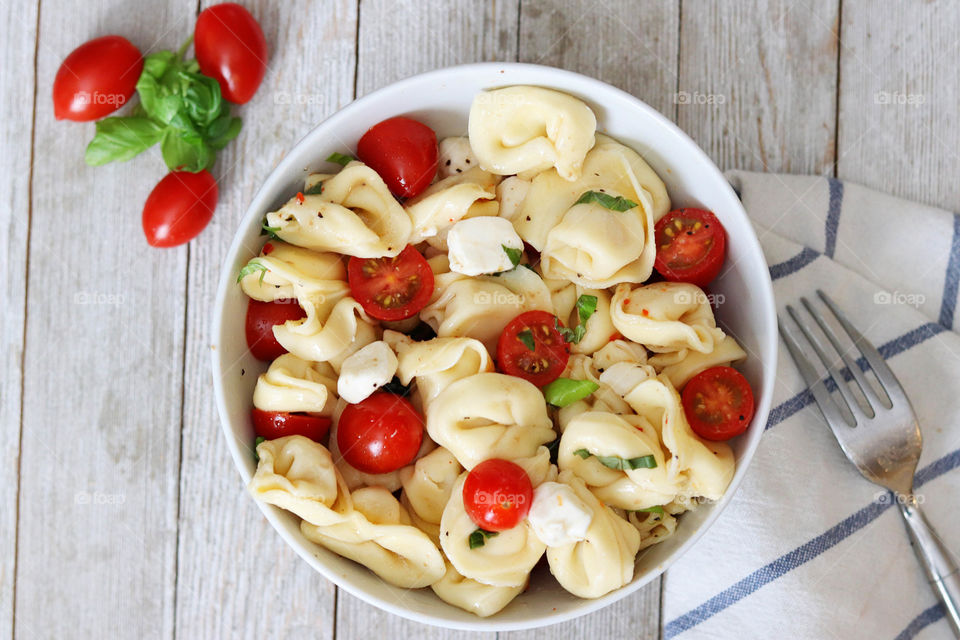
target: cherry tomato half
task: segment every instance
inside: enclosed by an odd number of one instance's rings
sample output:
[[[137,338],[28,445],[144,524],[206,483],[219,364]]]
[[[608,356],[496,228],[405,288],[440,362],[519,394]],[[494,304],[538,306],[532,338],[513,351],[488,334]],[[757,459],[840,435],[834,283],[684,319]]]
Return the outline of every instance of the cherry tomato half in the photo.
[[[245,329],[248,346],[253,356],[260,360],[271,361],[288,351],[277,342],[273,329],[274,325],[282,324],[288,320],[297,320],[307,316],[295,299],[266,302],[251,299],[248,304]]]
[[[411,463],[415,458],[421,446],[423,435],[423,419],[409,401],[402,397],[388,392],[377,392],[359,403],[347,405],[339,419],[337,429],[337,444],[344,459],[352,466],[365,473],[380,474],[395,471]]]
[[[741,434],[746,430],[754,414],[754,399],[751,387],[742,374],[731,367],[720,366],[708,369],[698,374],[688,381],[682,392],[682,403],[688,422],[695,433],[702,438],[709,440],[726,440]]]
[[[517,316],[506,326],[499,339],[497,349],[497,362],[499,370],[506,374],[522,378],[540,387],[550,383],[561,375],[567,364],[570,352],[568,344],[556,328],[556,324],[563,326],[556,317],[545,311],[528,311]]]
[[[253,408],[252,413],[255,435],[269,440],[292,435],[301,435],[319,443],[325,437],[331,425],[331,421],[328,417],[314,416],[303,413],[296,413],[265,411]]]
[[[488,459],[478,464],[468,473],[463,486],[463,500],[466,513],[480,528],[489,531],[501,531],[513,528],[525,518],[530,508],[533,498],[533,487],[528,475],[523,468],[512,462],[501,459]]]
[[[428,262],[413,246],[408,245],[397,257],[367,258],[352,257],[348,264],[348,279],[352,295],[372,318],[387,321],[394,321],[410,318],[427,305],[434,291],[434,274]]]
[[[394,195],[409,198],[417,195],[428,187],[436,174],[438,162],[438,149],[436,135],[433,130],[418,121],[404,117],[394,117],[374,125],[360,139],[357,146],[358,158],[372,168],[380,175]]]
[[[194,42],[195,53],[201,72],[216,79],[220,85],[223,97],[230,102],[241,104],[248,102],[258,89],[266,71],[268,53],[266,41],[261,27],[247,9],[235,3],[224,3],[209,7],[199,14],[195,27]]]
[[[142,216],[142,225],[148,244],[155,247],[171,247],[185,243],[197,236],[208,224],[216,207],[218,196],[218,189],[216,181],[208,171],[204,170],[197,173],[182,171],[171,172],[156,185],[149,195],[145,203]]]
[[[654,268],[667,280],[692,283],[702,288],[709,284],[719,273],[724,261],[726,250],[726,235],[723,226],[712,212],[693,208],[670,211],[654,225],[657,248]]]
[[[121,107],[133,94],[143,67],[143,59],[140,51],[125,38],[115,35],[110,35],[91,40],[81,45],[69,54],[58,70],[53,83],[54,118],[78,121],[91,121],[104,117]]]

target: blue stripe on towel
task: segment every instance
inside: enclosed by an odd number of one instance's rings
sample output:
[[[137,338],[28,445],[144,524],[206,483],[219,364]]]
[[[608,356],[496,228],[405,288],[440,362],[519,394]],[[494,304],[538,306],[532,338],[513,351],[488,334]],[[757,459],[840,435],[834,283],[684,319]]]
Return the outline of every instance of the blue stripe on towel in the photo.
[[[945,330],[941,324],[927,323],[896,338],[879,346],[878,350],[885,359],[889,359],[922,343]],[[797,412],[813,403],[813,397],[809,389],[805,389],[772,409],[769,414],[768,421],[765,428],[769,429],[797,413]],[[862,357],[857,360],[858,365],[863,371],[867,371],[867,361]],[[828,378],[826,382],[827,388],[832,392],[837,388],[832,378]],[[852,376],[848,369],[844,368],[841,373],[846,381],[852,380]]]
[[[800,270],[812,262],[822,254],[805,246],[800,253],[786,261],[770,266],[769,268],[771,279],[776,280],[796,272]]]
[[[822,534],[762,567],[692,610],[667,623],[664,628],[664,639],[668,640],[708,619],[797,567],[825,552],[873,521],[893,505],[891,499],[883,502],[875,501],[864,507]],[[920,470],[915,479],[916,488],[960,466],[960,449],[958,449]]]
[[[829,194],[829,199],[828,210],[825,225],[825,253],[828,257],[833,258],[836,246],[838,228],[842,205],[844,190],[844,183],[834,178],[828,178]]]
[[[946,271],[939,319],[939,323],[948,329],[952,329],[958,294],[958,287],[960,287],[960,215],[954,214],[953,234],[948,265]]]
[[[938,603],[923,611],[908,624],[895,638],[895,640],[912,640],[921,630],[944,617],[944,611],[942,606]]]

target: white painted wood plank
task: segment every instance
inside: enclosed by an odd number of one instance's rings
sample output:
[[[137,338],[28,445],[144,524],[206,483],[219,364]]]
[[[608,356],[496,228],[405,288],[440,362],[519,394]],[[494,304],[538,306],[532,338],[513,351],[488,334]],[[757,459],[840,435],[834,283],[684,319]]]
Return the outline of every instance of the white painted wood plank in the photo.
[[[753,0],[731,3],[689,0],[682,4],[679,89],[677,95],[677,123],[702,147],[722,169],[735,168],[762,171],[797,173],[833,173],[835,131],[838,0],[812,0],[804,3],[785,0]]]
[[[319,5],[303,0],[281,4],[264,1],[245,3],[263,27],[269,48],[269,71],[253,101],[234,110],[244,118],[244,131],[220,155],[214,171],[220,185],[220,201],[211,224],[190,247],[181,485],[176,629],[178,638],[237,638],[266,639],[329,638],[333,637],[335,588],[294,553],[264,519],[245,489],[224,444],[210,382],[210,321],[223,258],[246,207],[263,181],[289,148],[311,128],[352,99],[355,61],[356,0],[337,0]]]
[[[960,50],[960,13],[956,3],[915,1],[884,4],[882,11],[873,3],[856,0],[843,0],[843,12],[840,87],[840,115],[838,176],[909,199],[954,210],[960,209],[960,183],[956,178],[960,170],[960,123],[957,119],[957,105],[960,101],[960,69],[956,64]]]
[[[363,0],[360,4],[359,62],[357,78],[357,97],[403,78],[436,68],[481,61],[516,60],[518,0],[491,0],[484,2],[455,3],[442,0]]]
[[[679,3],[659,0],[610,0],[594,3],[584,3],[573,0],[523,0],[520,27],[520,61],[555,66],[583,73],[614,85],[640,98],[672,119],[675,112],[673,97],[677,84]]]
[[[23,342],[27,269],[27,241],[30,211],[30,172],[35,76],[35,57],[37,5],[19,7],[6,2],[0,5],[0,21],[4,26],[0,42],[0,146],[4,151],[0,161],[7,185],[0,196],[0,246],[3,254],[0,258],[0,434],[4,464],[0,470],[0,498],[5,506],[0,515],[0,637],[10,637],[13,632],[18,487],[19,477]]]
[[[15,632],[18,637],[172,637],[176,533],[177,475],[179,457],[186,250],[149,250],[139,220],[143,201],[166,170],[157,152],[145,154],[130,163],[91,168],[83,164],[84,147],[93,134],[93,125],[54,121],[50,96],[53,79],[61,60],[75,47],[90,38],[111,33],[123,34],[142,49],[160,46],[176,48],[187,31],[193,11],[188,0],[173,0],[135,7],[120,0],[81,4],[52,0],[43,3],[40,13],[35,151],[25,362],[18,563]]]

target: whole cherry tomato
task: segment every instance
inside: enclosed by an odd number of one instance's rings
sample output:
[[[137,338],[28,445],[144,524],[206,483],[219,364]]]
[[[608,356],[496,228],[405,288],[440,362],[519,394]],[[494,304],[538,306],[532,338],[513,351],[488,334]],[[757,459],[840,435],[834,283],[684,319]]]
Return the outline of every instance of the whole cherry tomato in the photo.
[[[202,231],[211,219],[218,200],[218,189],[215,179],[208,171],[204,170],[197,173],[175,171],[168,174],[152,190],[145,203],[142,216],[142,224],[149,245],[156,247],[172,247],[188,242]]]
[[[72,51],[62,63],[54,79],[53,88],[54,116],[59,120],[87,121],[99,119],[122,107],[134,92],[143,67],[143,58],[140,51],[125,38],[115,35],[109,35],[90,40]]]
[[[307,316],[295,299],[266,302],[251,299],[248,304],[245,329],[248,346],[253,356],[260,360],[271,361],[288,351],[278,343],[273,332],[273,327],[289,320],[297,320]]]
[[[224,3],[209,7],[200,13],[195,26],[194,45],[196,58],[202,73],[216,79],[220,85],[223,97],[230,102],[241,104],[248,102],[256,92],[266,72],[268,54],[266,41],[261,27],[247,9],[235,3]]]
[[[533,498],[533,489],[532,484],[525,470],[515,463],[501,459],[488,459],[475,466],[468,474],[464,482],[462,495],[466,513],[479,527],[487,531],[501,531],[515,527],[524,519],[529,511]]]
[[[347,405],[340,416],[337,426],[337,444],[344,459],[352,466],[365,473],[380,474],[395,471],[411,463],[419,451],[423,436],[423,419],[410,402],[401,396],[387,392],[377,392],[359,403]]]
[[[375,170],[382,178],[393,194],[406,198],[416,196],[429,186],[436,174],[438,162],[438,149],[436,135],[432,129],[413,119],[398,116],[383,121],[370,128],[360,139],[357,146],[357,152],[359,159]]]

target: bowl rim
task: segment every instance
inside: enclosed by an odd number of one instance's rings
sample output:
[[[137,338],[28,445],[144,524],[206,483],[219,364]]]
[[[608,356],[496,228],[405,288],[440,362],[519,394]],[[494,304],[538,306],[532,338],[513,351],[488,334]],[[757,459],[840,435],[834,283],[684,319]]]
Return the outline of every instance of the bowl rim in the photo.
[[[730,214],[741,218],[752,231],[738,238],[738,243],[746,243],[748,254],[759,255],[765,266],[763,251],[738,196],[721,171],[703,150],[677,125],[651,106],[623,90],[595,78],[571,71],[544,65],[514,62],[483,62],[449,66],[414,75],[384,86],[344,105],[306,132],[290,149],[262,182],[240,220],[222,266],[211,325],[211,353],[215,400],[222,430],[235,465],[246,487],[252,475],[248,473],[245,458],[250,452],[240,449],[231,426],[222,376],[221,337],[225,300],[231,287],[235,286],[232,265],[243,246],[243,232],[251,219],[260,217],[267,191],[293,173],[302,173],[302,167],[293,161],[295,150],[308,143],[318,129],[333,127],[339,120],[348,118],[356,107],[381,100],[383,96],[421,84],[439,83],[450,76],[462,74],[516,71],[539,75],[537,86],[551,87],[551,78],[566,78],[582,87],[585,94],[592,88],[621,99],[647,115],[697,158],[712,177],[720,180],[736,205]],[[497,622],[497,616],[462,621],[438,618],[429,614],[412,611],[356,587],[326,565],[285,530],[280,521],[281,510],[251,498],[282,539],[315,570],[338,587],[370,605],[412,621],[450,629],[492,632],[530,629],[561,623],[595,612],[628,596],[661,575],[690,549],[710,528],[736,494],[760,442],[771,408],[777,363],[777,322],[772,282],[767,269],[758,277],[760,289],[753,292],[759,296],[767,326],[772,328],[763,345],[763,336],[757,336],[761,353],[762,391],[757,403],[752,429],[729,486],[721,499],[713,503],[711,513],[670,556],[639,579],[596,599],[585,599],[583,606],[569,611],[533,616],[524,620]]]

